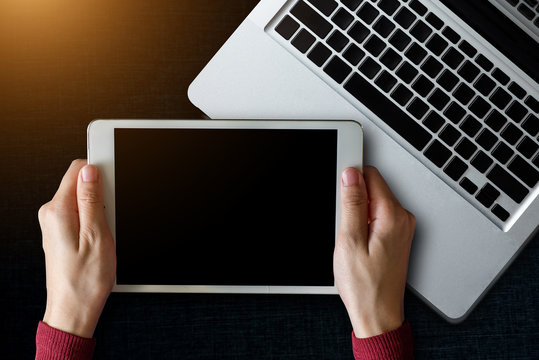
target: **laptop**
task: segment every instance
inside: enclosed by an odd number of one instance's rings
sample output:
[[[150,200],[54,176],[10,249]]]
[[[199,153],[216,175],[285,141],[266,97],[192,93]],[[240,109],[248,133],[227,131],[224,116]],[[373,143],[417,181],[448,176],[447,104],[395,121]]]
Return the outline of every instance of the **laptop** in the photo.
[[[538,6],[536,0],[473,2],[461,7],[474,6],[499,20],[489,26],[517,28],[519,38],[532,45],[525,51],[532,59],[530,67],[517,64],[473,29],[455,5],[450,11],[448,1],[346,0],[262,0],[242,23],[191,84],[188,93],[190,101],[211,118],[351,119],[361,123],[364,130],[365,163],[378,167],[405,208],[414,213],[417,219],[416,235],[412,247],[408,279],[409,288],[447,320],[455,323],[464,320],[537,231],[539,223],[539,95],[537,77]]]

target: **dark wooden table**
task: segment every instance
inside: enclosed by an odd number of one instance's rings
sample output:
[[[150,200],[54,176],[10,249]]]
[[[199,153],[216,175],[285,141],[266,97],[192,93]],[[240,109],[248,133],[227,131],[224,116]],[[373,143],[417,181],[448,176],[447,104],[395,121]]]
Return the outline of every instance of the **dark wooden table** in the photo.
[[[200,118],[204,115],[187,100],[187,86],[256,4],[257,0],[216,1],[126,0],[105,1],[31,0],[3,0],[0,4],[0,332],[0,359],[32,358],[35,350],[34,339],[37,323],[42,317],[46,300],[44,262],[37,213],[39,206],[51,198],[71,160],[86,157],[86,126],[94,118]],[[343,306],[337,296],[189,295],[179,294],[112,294],[97,329],[96,358],[132,359],[136,358],[227,359],[351,359],[350,326]],[[459,326],[449,325],[413,295],[406,294],[406,312],[413,328],[417,358],[463,359],[468,358],[539,358],[539,242],[535,238],[467,320]]]

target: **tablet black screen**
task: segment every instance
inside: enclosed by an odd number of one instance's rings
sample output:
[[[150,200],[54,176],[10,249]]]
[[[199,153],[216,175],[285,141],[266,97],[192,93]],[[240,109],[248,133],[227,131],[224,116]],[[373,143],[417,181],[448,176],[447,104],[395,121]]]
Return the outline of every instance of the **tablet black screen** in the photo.
[[[333,286],[332,258],[335,236],[335,215],[337,143],[337,130],[181,129],[115,129],[115,164],[117,275],[117,284],[180,285],[282,285]]]

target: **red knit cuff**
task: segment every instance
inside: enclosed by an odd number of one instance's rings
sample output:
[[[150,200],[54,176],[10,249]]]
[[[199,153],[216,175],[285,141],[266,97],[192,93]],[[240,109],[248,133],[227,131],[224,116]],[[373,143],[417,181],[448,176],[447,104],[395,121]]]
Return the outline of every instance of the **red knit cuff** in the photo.
[[[92,357],[96,341],[93,339],[89,339],[76,336],[51,327],[40,320],[38,327],[36,337],[36,360],[48,359],[59,360],[77,359],[90,360]]]
[[[390,360],[413,359],[413,340],[409,322],[406,319],[403,324],[397,329],[375,336],[367,338],[356,338],[354,333],[352,332],[353,353],[356,360],[372,360],[379,359]]]

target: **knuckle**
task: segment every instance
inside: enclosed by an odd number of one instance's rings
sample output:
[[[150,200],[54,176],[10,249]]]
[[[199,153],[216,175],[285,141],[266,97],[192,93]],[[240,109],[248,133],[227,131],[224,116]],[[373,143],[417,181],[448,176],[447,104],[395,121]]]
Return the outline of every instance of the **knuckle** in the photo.
[[[91,244],[95,242],[98,238],[98,231],[94,228],[90,226],[86,226],[86,227],[80,229],[80,237],[86,240]]]
[[[343,201],[346,206],[346,207],[351,208],[360,207],[366,205],[368,201],[367,196],[359,191],[352,191],[345,197],[344,201]]]
[[[96,191],[88,190],[83,190],[80,195],[79,198],[80,200],[89,204],[96,204],[101,202],[100,196],[99,195]]]

